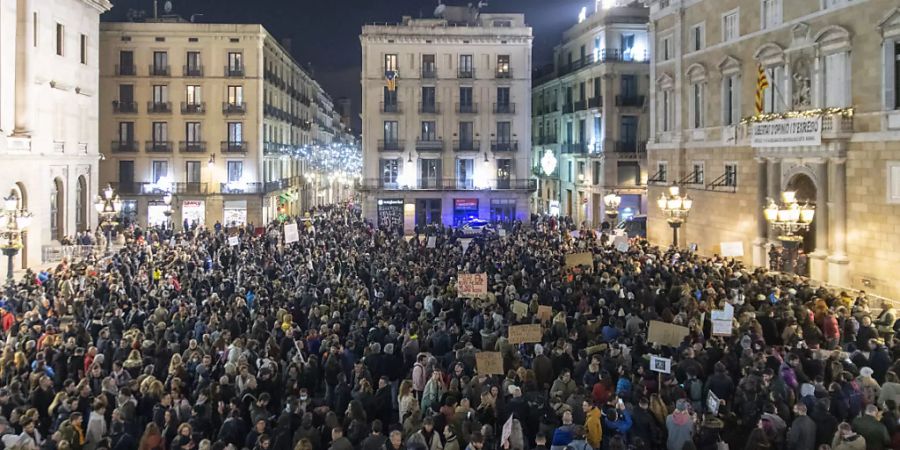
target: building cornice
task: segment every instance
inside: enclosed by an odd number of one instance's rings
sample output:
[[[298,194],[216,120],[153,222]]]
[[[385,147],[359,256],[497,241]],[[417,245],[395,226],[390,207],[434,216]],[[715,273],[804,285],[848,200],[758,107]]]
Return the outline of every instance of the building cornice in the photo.
[[[365,34],[360,36],[360,40],[364,43],[371,44],[414,44],[418,45],[431,44],[451,44],[455,45],[466,44],[496,44],[500,41],[504,41],[509,44],[530,44],[533,40],[533,36],[527,36],[515,35],[511,36],[499,35],[456,35],[448,36],[425,34],[399,34],[395,35],[387,34],[367,35]]]
[[[112,3],[108,0],[81,0],[81,2],[88,6],[93,8],[101,14],[109,10],[113,7]]]

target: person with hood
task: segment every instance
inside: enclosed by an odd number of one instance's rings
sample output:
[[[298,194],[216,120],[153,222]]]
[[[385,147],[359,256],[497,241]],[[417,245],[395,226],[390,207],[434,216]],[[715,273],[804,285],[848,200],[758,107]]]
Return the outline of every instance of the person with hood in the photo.
[[[786,440],[786,447],[792,450],[815,450],[816,438],[816,422],[807,415],[807,406],[801,402],[798,402],[793,409],[795,417],[787,433]]]
[[[850,423],[843,422],[838,425],[838,430],[833,437],[831,445],[832,450],[866,450],[866,439],[852,430]]]
[[[440,435],[434,430],[434,420],[431,416],[427,416],[422,421],[422,427],[407,439],[407,445],[414,444],[418,444],[426,450],[443,450],[443,446]]]
[[[694,430],[695,419],[693,414],[689,410],[688,400],[680,399],[676,403],[675,411],[666,417],[666,427],[668,434],[666,446],[668,450],[682,450],[686,442],[692,441]]]

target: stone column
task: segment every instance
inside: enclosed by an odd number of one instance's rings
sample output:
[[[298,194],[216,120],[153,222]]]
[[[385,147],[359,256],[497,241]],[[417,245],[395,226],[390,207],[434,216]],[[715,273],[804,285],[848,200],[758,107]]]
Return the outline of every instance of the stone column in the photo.
[[[767,173],[768,177],[768,188],[767,197],[770,198],[776,202],[779,202],[781,197],[781,181],[782,173],[780,160],[772,158],[773,159],[768,159],[768,169]],[[777,241],[778,233],[769,227],[768,232],[769,241],[773,242]]]
[[[846,158],[832,158],[829,163],[830,168],[829,185],[829,227],[832,239],[831,254],[828,258],[828,284],[845,287],[849,286],[848,267],[849,260],[846,253]]]
[[[827,161],[823,160],[815,162],[814,169],[814,173],[816,180],[816,212],[814,221],[815,227],[815,241],[816,247],[813,253],[809,254],[810,264],[810,277],[817,280],[827,280],[827,266],[826,259],[829,253],[829,222],[828,193],[829,189],[828,178],[828,170]]]
[[[768,176],[767,165],[767,161],[763,158],[755,158],[757,165],[757,236],[754,240],[753,245],[753,265],[763,267],[767,266],[767,255],[766,244],[768,240],[768,230],[769,226],[765,218],[763,211],[766,205]]]
[[[29,9],[27,0],[17,0],[16,48],[15,75],[15,114],[13,135],[26,137],[30,134],[29,106],[29,72],[28,67],[29,63],[27,57],[32,40],[29,34]]]

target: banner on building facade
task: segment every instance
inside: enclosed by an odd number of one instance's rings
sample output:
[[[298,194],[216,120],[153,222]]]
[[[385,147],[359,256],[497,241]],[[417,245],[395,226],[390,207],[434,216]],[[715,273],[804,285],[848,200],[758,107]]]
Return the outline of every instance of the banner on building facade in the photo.
[[[753,123],[751,130],[751,147],[758,148],[788,147],[801,146],[816,146],[821,145],[822,123],[822,117],[796,118],[780,119],[763,122]]]

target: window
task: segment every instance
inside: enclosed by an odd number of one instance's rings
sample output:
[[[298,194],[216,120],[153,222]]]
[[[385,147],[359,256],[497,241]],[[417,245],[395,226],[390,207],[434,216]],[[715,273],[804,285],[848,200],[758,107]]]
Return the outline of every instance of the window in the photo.
[[[577,170],[577,177],[579,181],[583,181],[585,176],[585,173],[586,165],[584,161],[578,161]]]
[[[385,142],[389,142],[394,143],[398,141],[398,121],[384,121],[384,132],[383,136]]]
[[[722,94],[722,103],[723,125],[735,125],[740,119],[740,109],[738,101],[739,91],[738,75],[727,75],[723,77]]]
[[[690,106],[691,128],[704,128],[704,85],[701,83],[695,83],[691,85],[692,96]]]
[[[63,57],[64,51],[64,25],[57,23],[56,26],[56,54]]]
[[[228,68],[229,72],[234,73],[239,73],[243,71],[242,54],[241,52],[228,52],[227,56],[228,64]]]
[[[574,166],[572,161],[571,160],[567,162],[567,172],[568,178],[567,178],[569,182],[574,182],[574,173],[573,168]]]
[[[891,56],[893,61],[888,61],[889,68],[893,68],[893,72],[890,76],[886,78],[888,83],[892,84],[893,90],[893,98],[894,102],[891,106],[895,109],[900,109],[900,41],[894,41],[893,44],[894,49]]]
[[[737,187],[737,163],[726,163],[724,167],[725,171],[724,176],[724,185],[728,187]]]
[[[422,102],[422,112],[436,112],[436,96],[435,91],[436,91],[434,86],[425,86],[421,88]]]
[[[662,57],[662,61],[669,61],[673,56],[672,39],[671,35],[663,37],[659,46],[660,48],[660,53]]]
[[[668,181],[668,175],[667,170],[668,166],[667,162],[662,161],[657,163],[657,173],[655,181],[665,183]]]
[[[782,19],[781,18],[782,9],[781,0],[761,0],[761,29],[767,29],[781,24]]]
[[[186,161],[185,166],[185,182],[190,183],[197,183],[201,182],[201,165],[200,161]]]
[[[134,56],[133,51],[128,50],[120,51],[119,60],[118,75],[135,75],[134,60]]]
[[[152,85],[152,95],[153,103],[158,104],[164,103],[168,101],[168,85]]]
[[[602,171],[602,163],[599,161],[594,161],[592,164],[592,184],[597,185],[601,183]]]
[[[634,74],[626,74],[621,76],[621,95],[624,97],[636,97],[638,93],[637,78]]]
[[[705,27],[703,23],[692,26],[690,34],[690,43],[692,51],[698,51],[703,49],[705,44]]]
[[[167,52],[163,51],[154,51],[153,54],[153,67],[152,65],[154,75],[164,75],[168,70],[168,63]]]
[[[509,223],[515,221],[516,207],[516,199],[490,199],[490,220],[493,221],[505,223]]]
[[[786,99],[782,97],[785,90],[784,81],[784,67],[779,65],[767,68],[765,70],[769,85],[764,94],[764,110],[766,113],[781,112],[785,111],[788,107],[786,103]]]
[[[243,142],[243,128],[241,122],[227,122],[228,143],[239,143]]]
[[[473,122],[459,122],[459,131],[460,149],[472,149],[473,144],[474,132],[474,126]]]
[[[134,142],[135,135],[134,134],[134,122],[120,122],[118,129],[119,137],[119,141],[125,143],[130,143]]]
[[[87,36],[81,33],[80,38],[80,64],[87,64]]]
[[[671,131],[673,122],[673,115],[674,111],[673,100],[673,94],[671,90],[664,90],[662,93],[662,104],[661,113],[662,131],[666,132]]]
[[[383,86],[383,102],[385,106],[385,112],[397,112],[397,90],[390,90],[387,86]]]
[[[436,130],[436,123],[433,121],[421,121],[421,141],[437,141]]]
[[[399,160],[395,159],[381,159],[379,164],[380,164],[381,181],[382,185],[396,185],[399,173]]]
[[[201,104],[202,100],[201,93],[201,86],[191,85],[185,86],[185,100],[188,105],[197,105]]]
[[[398,54],[384,54],[384,68],[385,72],[391,71],[395,72],[398,71]]]
[[[33,47],[37,47],[38,43],[38,16],[37,12],[33,12],[33,18],[32,16],[33,22],[32,26],[33,40]]]
[[[473,87],[460,87],[459,92],[460,112],[472,112],[473,100]]]
[[[499,143],[507,143],[511,142],[511,123],[507,121],[497,122],[496,125],[497,129],[497,133],[496,138]]]
[[[87,194],[87,188],[85,178],[82,176],[77,179],[75,197],[76,203],[75,207],[76,211],[76,231],[82,231],[86,229],[86,212],[87,202],[86,198]]]
[[[151,162],[151,170],[152,182],[156,183],[162,178],[166,177],[168,174],[168,161],[162,160],[156,160]]]
[[[620,46],[624,62],[625,61],[633,61],[635,60],[640,61],[644,59],[644,54],[637,54],[635,47],[635,33],[622,33],[620,41]]]
[[[185,131],[186,141],[191,143],[195,143],[201,141],[201,122],[186,122],[185,127]]]
[[[510,87],[497,87],[497,102],[498,106],[504,106],[508,108],[510,104]]]
[[[237,86],[231,85],[233,86],[228,86],[228,103],[232,105],[239,104],[243,103],[243,94],[242,96],[243,91],[242,86]]]
[[[700,162],[694,162],[692,165],[692,180],[693,184],[704,184],[704,163]]]
[[[637,133],[638,117],[630,115],[622,115],[620,122],[620,138],[625,147],[624,150],[629,151],[636,151]]]
[[[154,143],[162,143],[168,141],[167,122],[152,122],[152,137]]]
[[[243,176],[243,161],[227,161],[227,172],[228,182],[233,182],[235,183],[240,182]]]
[[[200,56],[200,52],[194,51],[190,51],[186,53],[186,59],[185,76],[198,76],[202,75],[201,63]]]
[[[457,159],[456,167],[457,189],[470,189],[474,188],[474,159]]]
[[[501,75],[509,75],[511,71],[510,64],[510,55],[497,55],[497,73]]]
[[[512,159],[497,159],[497,189],[508,189],[510,188],[512,172]]]
[[[442,174],[441,161],[440,159],[419,159],[420,169],[419,189],[431,189],[439,187],[441,183]]]
[[[120,84],[119,87],[119,96],[120,108],[126,107],[130,108],[131,104],[134,100],[134,86],[130,84]]]
[[[436,72],[435,54],[422,54],[422,73],[423,77],[434,78]]]
[[[849,106],[849,67],[847,63],[848,57],[848,52],[839,52],[824,56],[825,73],[824,77],[825,107],[844,107]]]
[[[602,120],[601,116],[594,116],[593,121],[593,141],[599,146],[602,139]],[[595,148],[591,150],[596,150]]]
[[[459,78],[474,78],[474,72],[473,55],[469,54],[463,54],[459,56]]]
[[[724,42],[732,41],[739,36],[739,10],[734,10],[727,13],[722,16],[722,38]]]

